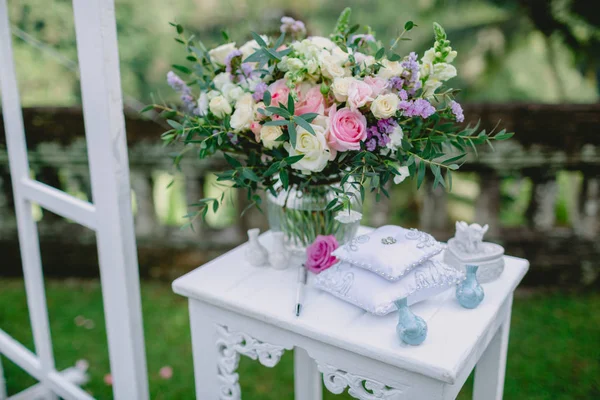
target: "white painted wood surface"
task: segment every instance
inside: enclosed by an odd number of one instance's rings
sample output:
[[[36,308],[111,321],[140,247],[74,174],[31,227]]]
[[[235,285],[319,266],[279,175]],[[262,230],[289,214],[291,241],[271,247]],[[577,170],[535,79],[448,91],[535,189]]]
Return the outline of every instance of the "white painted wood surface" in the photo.
[[[32,353],[0,330],[0,353],[5,355],[41,382],[41,386],[33,387],[30,392],[43,392],[46,399],[57,399],[56,394],[67,399],[87,399],[92,397],[67,379],[74,374],[62,375],[55,370],[46,303],[37,229],[31,210],[34,203],[96,231],[114,396],[118,400],[143,400],[149,397],[141,309],[137,256],[131,206],[131,193],[120,80],[115,16],[113,0],[73,0],[87,145],[94,204],[77,199],[61,191],[29,178],[29,170],[21,107],[14,65],[6,0],[0,0],[0,88],[8,151],[28,305],[36,353]]]
[[[117,400],[142,400],[149,398],[140,295],[138,264],[131,204],[131,190],[120,78],[115,16],[113,0],[73,0],[86,136],[93,200],[96,208],[98,253],[114,395]]]
[[[296,271],[252,267],[244,259],[244,244],[232,251],[176,280],[172,285],[175,292],[190,298],[190,307],[195,365],[202,364],[202,372],[195,375],[204,382],[209,378],[205,374],[215,370],[214,360],[202,359],[214,344],[215,325],[220,324],[244,332],[257,340],[289,348],[297,346],[307,351],[308,355],[317,362],[320,370],[336,369],[337,373],[330,373],[336,383],[351,382],[357,387],[368,382],[375,391],[380,389],[381,397],[369,397],[364,394],[360,398],[395,398],[399,399],[420,398],[450,399],[456,396],[470,372],[500,329],[508,329],[505,323],[510,317],[510,297],[528,269],[528,261],[506,256],[506,270],[498,280],[484,285],[486,299],[476,310],[465,310],[457,304],[452,290],[412,307],[413,311],[427,321],[430,335],[421,346],[412,347],[401,344],[395,334],[396,314],[383,317],[370,315],[360,309],[313,288],[308,288],[302,315],[297,319],[294,314]],[[216,395],[217,391],[203,392],[203,400],[223,398]],[[482,379],[498,369],[493,367],[481,370],[478,380]],[[269,234],[261,235],[261,242],[269,247]],[[489,355],[492,365],[496,352],[492,346]],[[495,382],[500,384],[504,375],[496,374]],[[503,362],[496,362],[496,367],[504,367]],[[198,331],[211,333],[197,336]]]
[[[54,371],[54,360],[49,325],[37,227],[31,212],[31,202],[24,197],[21,182],[29,177],[29,169],[23,123],[20,98],[14,64],[7,5],[6,0],[0,0],[0,89],[8,153],[18,230],[20,252],[22,259],[24,278],[29,312],[35,348],[43,374],[48,374]],[[0,346],[0,352],[5,353],[5,349]]]

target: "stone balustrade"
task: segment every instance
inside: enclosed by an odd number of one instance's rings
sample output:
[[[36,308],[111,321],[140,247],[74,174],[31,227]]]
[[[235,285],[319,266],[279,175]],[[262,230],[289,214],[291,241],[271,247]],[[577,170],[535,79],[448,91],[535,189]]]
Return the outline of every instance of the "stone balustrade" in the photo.
[[[481,126],[491,131],[499,120],[501,126],[518,133],[511,141],[494,144],[495,150],[482,149],[478,159],[473,153],[454,179],[455,189],[452,193],[427,188],[418,193],[409,182],[392,188],[392,199],[365,205],[365,223],[375,226],[391,222],[420,227],[442,240],[452,237],[454,219],[458,217],[490,225],[489,239],[502,243],[509,253],[530,259],[532,266],[525,283],[596,286],[600,285],[600,182],[600,105],[473,104],[465,107],[465,114],[470,121],[481,120]],[[245,231],[250,227],[259,226],[266,229],[265,217],[256,210],[239,216],[246,203],[244,193],[233,193],[231,204],[207,222],[193,221],[193,229],[180,227],[186,204],[190,204],[215,190],[209,175],[225,165],[217,158],[200,162],[192,156],[184,159],[175,184],[168,189],[168,174],[173,172],[169,155],[171,149],[162,147],[158,137],[164,129],[159,123],[128,115],[126,122],[140,269],[144,276],[171,278],[202,263],[245,240]],[[27,108],[24,113],[31,169],[36,179],[92,201],[81,110],[72,108]],[[44,210],[33,208],[38,218],[44,270],[47,276],[94,276],[98,274],[94,233]],[[21,273],[12,195],[3,131],[0,135],[0,253],[3,257],[0,275],[17,275]]]

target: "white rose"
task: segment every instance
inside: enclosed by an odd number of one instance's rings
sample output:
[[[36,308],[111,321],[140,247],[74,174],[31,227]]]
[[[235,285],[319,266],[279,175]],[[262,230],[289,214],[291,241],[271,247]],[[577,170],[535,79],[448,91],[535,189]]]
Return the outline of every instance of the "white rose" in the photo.
[[[228,43],[217,47],[209,51],[209,55],[212,62],[221,65],[225,65],[225,60],[228,54],[235,50],[236,51],[235,42],[231,43]]]
[[[457,74],[457,70],[453,65],[445,63],[438,63],[433,66],[433,71],[432,76],[436,79],[442,81],[446,81],[456,76]]]
[[[235,103],[244,92],[242,88],[232,83],[226,83],[221,90],[221,91],[223,95],[230,103]]]
[[[209,100],[208,95],[206,92],[202,92],[199,98],[198,99],[198,115],[203,116],[207,115]]]
[[[232,129],[236,132],[238,132],[249,128],[254,116],[254,104],[251,93],[245,93],[240,97],[236,103],[235,110],[231,118],[230,124]]]
[[[348,92],[349,87],[354,78],[348,77],[344,77],[340,78],[335,78],[332,83],[331,88],[337,101],[339,102],[343,102],[347,100]]]
[[[323,49],[332,50],[336,45],[329,39],[325,37],[319,36],[313,36],[307,39],[310,43],[311,43],[317,46],[321,49]]]
[[[390,93],[390,94],[379,95],[371,104],[371,110],[374,116],[379,119],[389,118],[395,115],[397,110],[398,110],[399,100],[398,96],[395,94]]]
[[[220,95],[211,99],[209,103],[209,108],[212,113],[219,118],[223,118],[227,115],[231,114],[232,110],[231,106],[225,97]]]
[[[407,166],[403,166],[398,168],[397,169],[400,174],[401,175],[395,175],[393,179],[394,183],[398,184],[402,182],[408,177],[410,176],[409,168]]]
[[[316,134],[314,136],[302,127],[297,128],[296,146],[294,149],[289,142],[284,143],[284,147],[288,152],[290,156],[301,155],[305,155],[302,159],[292,165],[292,168],[300,170],[304,173],[309,174],[312,172],[319,172],[323,170],[327,164],[331,154],[326,142],[325,133],[325,129],[320,125],[311,125]]]
[[[208,100],[211,100],[216,97],[221,95],[220,91],[212,90],[208,92],[207,95]]]
[[[331,54],[327,52],[323,52],[319,57],[320,64],[323,75],[329,78],[334,79],[338,77],[343,77],[349,75],[349,71],[342,66],[343,61],[338,57]]]
[[[401,147],[403,136],[403,131],[402,129],[398,124],[389,135],[389,137],[390,141],[387,143],[386,147],[392,150],[394,150],[400,147]]]
[[[280,146],[284,142],[276,140],[283,134],[282,128],[279,126],[263,126],[260,131],[260,139],[265,147],[268,149],[272,149]]]
[[[223,86],[226,84],[231,83],[231,74],[227,73],[228,72],[224,72],[216,75],[214,79],[213,78],[213,83],[216,89],[218,90],[222,90]]]
[[[396,76],[400,76],[403,72],[403,68],[400,62],[396,61],[390,61],[386,59],[382,59],[380,63],[384,66],[378,71],[377,76],[384,79],[389,79]]]

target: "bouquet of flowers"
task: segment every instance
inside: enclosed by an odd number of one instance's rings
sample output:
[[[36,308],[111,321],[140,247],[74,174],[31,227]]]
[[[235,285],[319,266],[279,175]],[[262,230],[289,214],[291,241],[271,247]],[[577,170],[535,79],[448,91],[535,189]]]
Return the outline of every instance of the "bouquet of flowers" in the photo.
[[[387,47],[377,40],[371,28],[350,24],[350,8],[341,14],[330,37],[306,36],[305,24],[288,17],[282,18],[281,35],[273,37],[252,33],[252,39],[239,47],[224,34],[226,43],[209,50],[199,41],[185,35],[182,25],[173,24],[178,34],[176,40],[185,47],[190,65],[172,65],[179,75],[172,71],[167,76],[169,85],[181,95],[181,106],[154,104],[147,109],[159,109],[171,128],[161,136],[164,144],[179,144],[181,152],[175,159],[176,165],[184,153],[195,150],[200,159],[219,154],[223,155],[230,168],[217,174],[219,182],[229,182],[229,187],[246,190],[251,205],[261,206],[260,190],[267,191],[271,228],[283,230],[289,241],[306,248],[319,234],[334,234],[342,244],[354,234],[360,218],[360,206],[367,191],[387,196],[390,182],[399,183],[408,177],[415,178],[420,188],[427,173],[432,177],[434,186],[450,187],[452,171],[458,169],[468,149],[492,140],[506,140],[513,134],[502,131],[493,134],[460,124],[464,119],[462,108],[454,99],[457,90],[445,87],[446,82],[458,73],[452,63],[457,55],[440,24],[433,24],[435,44],[420,57],[413,51],[404,56],[398,53],[398,46],[416,25],[409,21],[396,39]],[[223,195],[218,198],[206,198],[197,202],[198,211],[189,217],[205,216],[209,209],[217,210],[224,199]]]

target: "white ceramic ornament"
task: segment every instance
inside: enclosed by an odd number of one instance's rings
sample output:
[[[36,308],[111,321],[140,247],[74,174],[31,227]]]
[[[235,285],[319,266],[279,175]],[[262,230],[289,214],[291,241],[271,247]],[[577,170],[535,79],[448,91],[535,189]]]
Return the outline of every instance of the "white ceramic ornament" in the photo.
[[[456,236],[448,241],[448,245],[444,253],[444,261],[455,268],[464,272],[466,265],[477,265],[477,279],[480,283],[484,283],[492,281],[498,278],[502,273],[504,269],[504,248],[497,244],[487,242],[483,242],[483,237],[488,230],[489,226],[487,225],[472,224],[470,225],[463,221],[456,221]]]
[[[287,269],[290,265],[289,256],[284,246],[284,232],[272,232],[272,247],[268,257],[270,265],[275,269]]]
[[[268,266],[268,253],[265,247],[261,245],[258,239],[258,237],[261,229],[255,228],[247,231],[249,240],[246,249],[245,254],[247,258],[251,265],[258,267]]]

